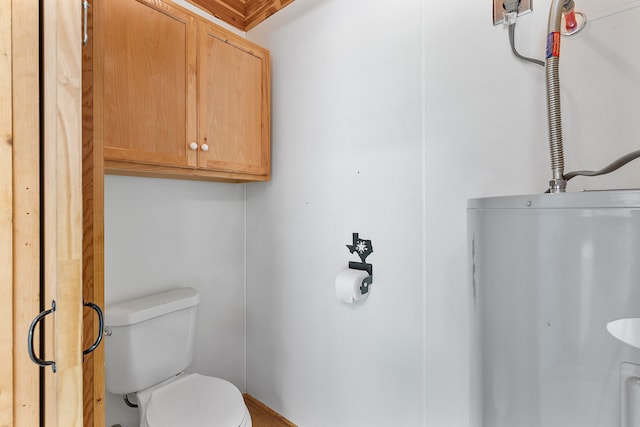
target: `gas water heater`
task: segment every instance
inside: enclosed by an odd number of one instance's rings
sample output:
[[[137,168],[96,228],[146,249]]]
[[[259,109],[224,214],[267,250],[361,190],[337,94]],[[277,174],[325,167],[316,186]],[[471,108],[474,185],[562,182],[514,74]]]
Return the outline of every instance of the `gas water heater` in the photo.
[[[470,267],[470,284],[473,296],[473,359],[478,417],[484,427],[640,427],[640,349],[618,339],[606,327],[616,321],[624,329],[624,319],[640,319],[640,190],[625,191],[600,191],[473,199],[468,202],[468,240]],[[640,328],[622,331],[640,341]]]

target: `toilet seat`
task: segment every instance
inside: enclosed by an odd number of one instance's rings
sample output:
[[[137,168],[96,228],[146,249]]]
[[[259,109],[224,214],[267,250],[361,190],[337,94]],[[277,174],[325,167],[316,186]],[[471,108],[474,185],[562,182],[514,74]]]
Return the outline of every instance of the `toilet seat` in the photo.
[[[251,427],[251,420],[242,396],[238,389],[231,383],[223,379],[194,374],[189,374],[155,389],[151,394],[146,410],[146,424],[151,427]]]

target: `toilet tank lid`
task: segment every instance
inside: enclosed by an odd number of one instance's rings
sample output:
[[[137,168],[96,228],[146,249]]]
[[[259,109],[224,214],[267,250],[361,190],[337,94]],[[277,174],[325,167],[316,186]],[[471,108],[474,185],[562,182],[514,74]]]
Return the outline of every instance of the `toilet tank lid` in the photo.
[[[133,299],[113,304],[107,305],[105,309],[105,326],[121,326],[130,325],[176,311],[196,306],[200,301],[200,297],[197,291],[192,288],[180,288]]]

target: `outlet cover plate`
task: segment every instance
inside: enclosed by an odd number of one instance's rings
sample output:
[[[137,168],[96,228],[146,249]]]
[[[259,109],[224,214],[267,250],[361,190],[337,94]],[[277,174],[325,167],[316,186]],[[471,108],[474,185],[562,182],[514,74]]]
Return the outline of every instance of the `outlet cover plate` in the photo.
[[[504,13],[503,0],[493,0],[493,26],[504,23]],[[521,0],[518,9],[518,16],[520,16],[532,12],[532,0]]]

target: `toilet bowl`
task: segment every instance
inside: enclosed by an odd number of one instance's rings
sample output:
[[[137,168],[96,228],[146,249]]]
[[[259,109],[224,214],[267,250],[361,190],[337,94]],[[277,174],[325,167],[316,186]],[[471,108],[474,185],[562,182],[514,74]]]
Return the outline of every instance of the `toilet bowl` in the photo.
[[[190,288],[182,288],[105,306],[106,337],[105,342],[105,380],[107,392],[118,394],[136,394],[140,416],[140,427],[252,427],[251,418],[240,391],[231,383],[223,379],[192,373],[188,374],[184,371],[192,363],[195,338],[196,308],[200,301],[198,291]]]
[[[252,427],[252,422],[242,396],[238,389],[231,383],[223,379],[195,374],[182,374],[158,385],[137,393],[138,404],[141,412],[140,417],[140,427],[233,427]]]

